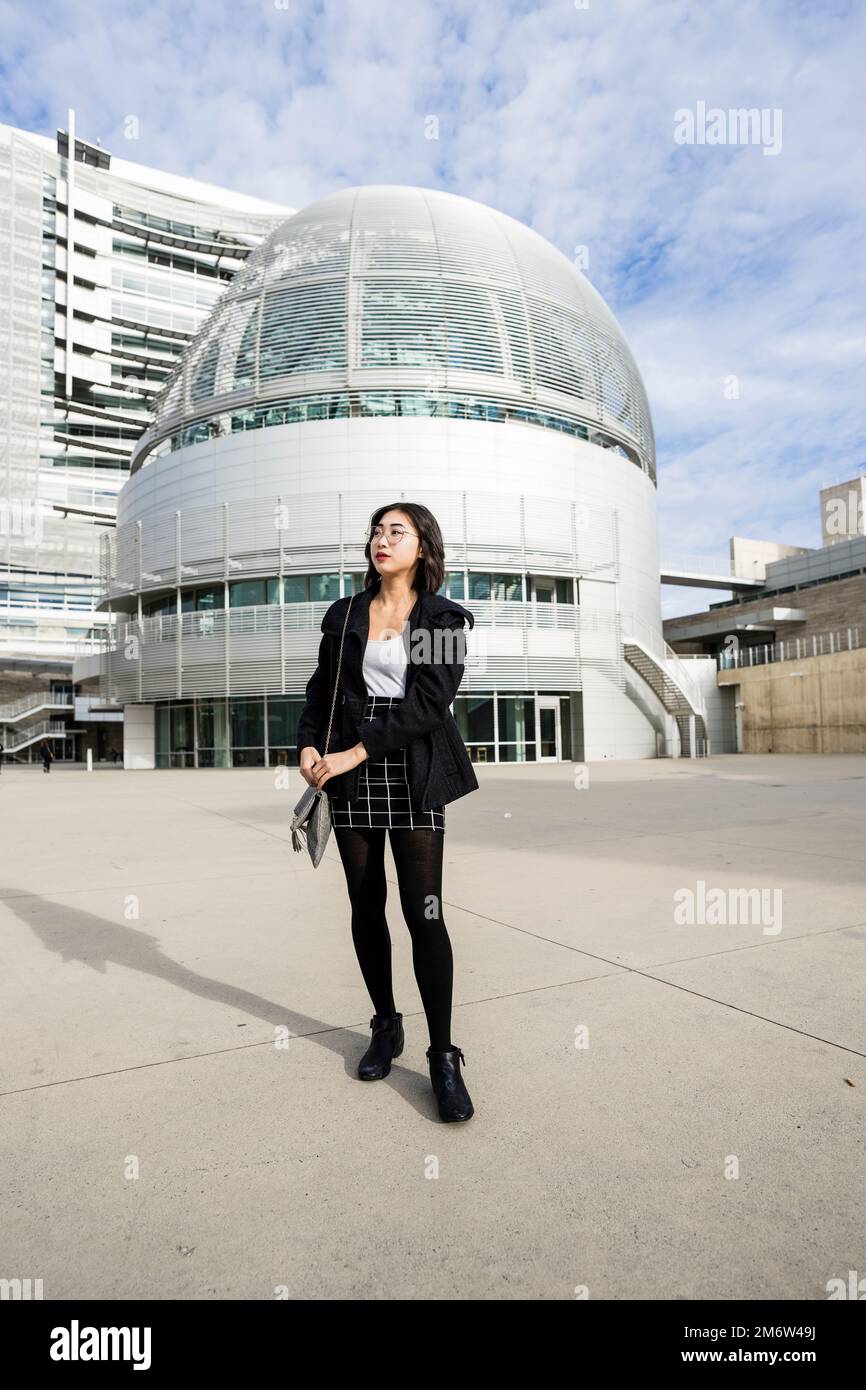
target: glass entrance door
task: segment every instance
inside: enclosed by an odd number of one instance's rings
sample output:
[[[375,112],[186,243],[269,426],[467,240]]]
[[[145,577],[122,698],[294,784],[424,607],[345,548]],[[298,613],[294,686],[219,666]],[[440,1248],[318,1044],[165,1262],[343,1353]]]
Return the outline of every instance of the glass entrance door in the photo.
[[[537,761],[561,761],[560,699],[555,697],[536,697]]]

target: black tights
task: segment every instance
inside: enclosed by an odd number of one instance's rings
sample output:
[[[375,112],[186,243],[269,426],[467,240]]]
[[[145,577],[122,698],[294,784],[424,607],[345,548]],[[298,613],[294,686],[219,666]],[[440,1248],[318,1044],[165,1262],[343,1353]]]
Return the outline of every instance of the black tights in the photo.
[[[385,912],[387,889],[384,864],[385,834],[389,835],[397,873],[402,911],[411,936],[414,970],[428,1025],[431,1049],[449,1050],[453,975],[452,951],[442,908],[442,872],[444,832],[430,828],[398,829],[334,826],[334,832],[345,871],[352,912],[352,936],[359,964],[377,1014],[392,1015],[396,1012],[392,991],[391,942]]]

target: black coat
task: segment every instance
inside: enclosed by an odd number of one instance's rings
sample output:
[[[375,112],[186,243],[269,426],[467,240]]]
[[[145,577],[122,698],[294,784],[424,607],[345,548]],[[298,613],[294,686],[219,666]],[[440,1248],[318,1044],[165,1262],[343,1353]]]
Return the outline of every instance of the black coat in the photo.
[[[371,760],[405,747],[411,801],[421,811],[453,801],[479,787],[474,769],[450,707],[458,691],[465,668],[466,643],[464,625],[474,626],[474,616],[467,609],[440,594],[420,593],[402,633],[408,656],[405,696],[401,704],[359,726],[368,695],[362,666],[369,630],[369,604],[381,585],[378,580],[353,598],[344,643],[338,691],[328,752],[347,751],[362,741]],[[350,597],[346,596],[333,602],[322,618],[318,665],[306,688],[307,701],[300,717],[297,735],[297,762],[304,747],[313,745],[323,757],[342,630]],[[357,800],[363,761],[348,772],[329,778],[324,785],[325,792]],[[423,628],[429,636],[413,636]]]

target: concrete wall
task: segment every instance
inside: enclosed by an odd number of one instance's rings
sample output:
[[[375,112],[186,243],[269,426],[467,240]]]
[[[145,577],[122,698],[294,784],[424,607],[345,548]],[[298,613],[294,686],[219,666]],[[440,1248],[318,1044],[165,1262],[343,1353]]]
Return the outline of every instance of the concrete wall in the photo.
[[[589,762],[611,759],[632,759],[653,758],[657,756],[657,745],[655,729],[644,713],[629,697],[627,693],[605,678],[602,672],[586,668],[583,675],[584,761]]]
[[[766,576],[766,565],[786,557],[809,553],[809,548],[736,537],[731,537],[729,544],[731,573],[743,578],[754,579],[762,579]]]
[[[69,667],[65,669],[49,670],[36,672],[0,671],[0,704],[12,703],[39,692],[49,692],[51,680],[70,681],[72,676]]]
[[[718,673],[719,685],[735,688],[735,701],[742,701],[742,752],[751,753],[843,753],[866,752],[866,647],[828,655]]]
[[[704,659],[687,659],[684,663],[686,669],[703,693],[706,709],[707,731],[711,754],[732,753],[737,751],[735,700],[733,690],[727,686],[720,686],[717,681],[718,673],[716,659],[711,657]]]

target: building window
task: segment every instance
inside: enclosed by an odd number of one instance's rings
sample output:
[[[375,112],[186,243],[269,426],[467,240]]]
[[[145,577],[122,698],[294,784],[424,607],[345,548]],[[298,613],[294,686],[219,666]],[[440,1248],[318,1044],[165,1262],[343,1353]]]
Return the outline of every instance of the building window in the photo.
[[[340,597],[340,574],[315,574],[309,576],[310,602],[332,602]]]
[[[285,604],[316,603],[332,603],[343,595],[362,593],[366,571],[336,572],[305,574],[294,573],[280,577],[234,580],[228,584],[230,609],[280,604],[280,584]],[[468,600],[524,601],[524,579],[520,573],[471,571],[468,575],[462,570],[447,572],[438,593],[459,602]],[[530,580],[532,593],[537,602],[570,604],[574,602],[575,583],[571,577],[538,577]],[[225,605],[224,584],[218,583],[205,588],[181,590],[181,612],[222,610]],[[177,592],[143,602],[144,616],[173,615],[177,612]]]
[[[486,573],[471,572],[468,577],[469,585],[468,599],[473,600],[488,600],[491,596],[491,575]]]
[[[502,574],[494,573],[491,577],[491,596],[498,600],[504,600],[523,601],[523,580],[521,574]]]
[[[536,761],[535,702],[533,696],[513,696],[500,696],[497,701],[499,762]]]
[[[617,453],[656,479],[652,459],[642,459],[637,447],[569,417],[474,397],[438,397],[408,392],[361,392],[354,396],[351,410],[348,394],[326,395],[291,399],[237,410],[229,416],[231,433],[310,420],[341,418],[354,414],[369,417],[433,417],[519,424],[552,429]],[[312,349],[299,328],[288,336],[285,320],[272,324],[261,336],[260,378],[345,366],[344,346],[338,336],[316,337]],[[235,386],[251,384],[258,324],[255,312],[247,323],[239,349]],[[218,434],[216,420],[200,422],[166,438],[172,451]],[[424,329],[419,329],[419,344],[403,343],[396,364],[389,348],[387,365],[431,365],[427,347],[423,345]],[[116,287],[141,294],[149,293],[143,276],[115,278]],[[363,366],[379,365],[377,345],[365,341]],[[221,287],[215,284],[210,298],[199,292],[196,302],[210,308]],[[207,398],[210,366],[203,368],[201,396]],[[177,302],[186,299],[175,285],[172,298]],[[160,287],[150,284],[150,297],[156,296]],[[624,426],[631,435],[634,427],[624,420]],[[155,457],[159,444],[146,457]]]
[[[157,707],[156,716],[156,767],[193,767],[195,763],[195,740],[193,724],[194,708],[192,703]]]
[[[264,699],[243,700],[231,699],[230,704],[230,723],[233,766],[251,766],[260,767],[265,765],[264,712]]]
[[[151,600],[143,605],[143,612],[145,616],[169,615],[176,613],[176,597],[173,595],[168,595],[157,599]]]
[[[196,609],[203,611],[210,611],[224,608],[224,589],[223,584],[206,589],[200,589],[196,591]]]
[[[263,605],[266,601],[265,582],[262,578],[258,580],[242,580],[231,583],[229,587],[229,604],[231,608]]]
[[[277,697],[268,697],[268,749],[270,766],[297,765],[296,751],[297,737],[297,726],[304,702],[296,699]]]
[[[297,727],[305,703],[303,695],[255,697],[203,698],[158,703],[155,710],[156,768],[297,767]],[[537,739],[535,695],[522,693],[498,695],[491,692],[456,697],[452,711],[472,762],[536,762]],[[580,696],[560,694],[561,758],[572,759],[571,703]]]
[[[199,767],[217,767],[224,768],[230,766],[230,749],[228,733],[228,710],[226,700],[222,699],[197,701],[197,754]]]
[[[473,695],[456,698],[454,708],[454,716],[470,757],[475,762],[495,762],[495,748],[494,697],[490,695]]]
[[[468,577],[468,598],[472,600],[523,601],[523,576],[517,573],[480,572],[472,570]],[[461,583],[459,596],[452,588],[450,596],[463,598],[463,587]]]
[[[308,575],[296,575],[285,576],[283,583],[284,587],[284,603],[303,603],[308,601],[309,596]]]

